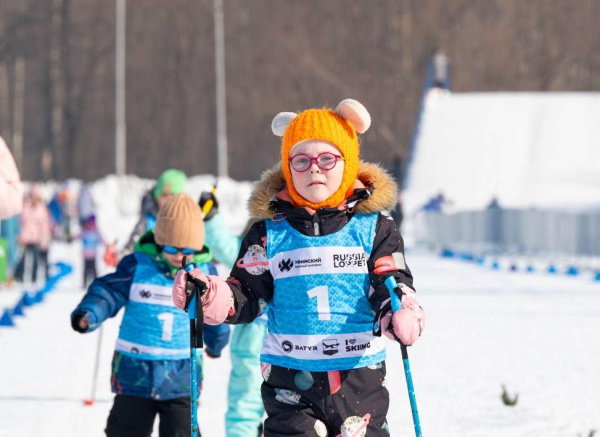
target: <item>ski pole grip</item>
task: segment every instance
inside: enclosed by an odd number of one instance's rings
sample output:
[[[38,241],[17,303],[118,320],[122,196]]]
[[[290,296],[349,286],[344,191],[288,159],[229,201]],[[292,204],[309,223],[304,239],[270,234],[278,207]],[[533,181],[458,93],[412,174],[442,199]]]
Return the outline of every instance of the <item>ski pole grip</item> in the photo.
[[[196,268],[196,264],[192,262],[192,263],[187,264],[184,268],[185,271],[189,273],[190,272],[194,269]]]
[[[396,289],[399,289],[396,279],[392,276],[390,276],[385,280],[385,284],[388,289],[390,293],[391,302],[392,310],[394,313],[400,310],[402,306],[400,297],[396,291]]]
[[[194,290],[188,309],[189,319],[196,319],[196,303],[197,295]],[[185,271],[189,274],[192,270],[196,268],[196,264],[192,262],[188,264],[186,263],[186,259],[185,255],[182,261],[182,266]],[[188,283],[188,287],[192,284]]]

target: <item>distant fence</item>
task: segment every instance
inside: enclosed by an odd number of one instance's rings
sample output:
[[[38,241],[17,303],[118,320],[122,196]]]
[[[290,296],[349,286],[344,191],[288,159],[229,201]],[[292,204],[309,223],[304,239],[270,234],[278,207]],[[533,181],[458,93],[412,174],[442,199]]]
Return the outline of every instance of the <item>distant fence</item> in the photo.
[[[430,245],[441,247],[463,248],[476,251],[504,251],[531,254],[546,253],[573,256],[600,256],[600,211],[578,212],[563,212],[544,210],[521,210],[501,209],[447,214],[428,212],[421,213],[417,221],[416,232],[417,240]]]

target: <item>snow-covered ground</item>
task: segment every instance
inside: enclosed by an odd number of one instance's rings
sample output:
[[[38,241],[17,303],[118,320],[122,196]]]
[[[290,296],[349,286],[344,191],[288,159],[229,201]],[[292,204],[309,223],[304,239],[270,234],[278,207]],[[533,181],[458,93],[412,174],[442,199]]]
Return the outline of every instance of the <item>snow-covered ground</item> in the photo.
[[[600,429],[600,379],[597,371],[600,354],[600,283],[585,275],[575,277],[541,274],[514,273],[408,250],[407,260],[415,276],[415,284],[427,314],[427,326],[423,337],[409,352],[423,432],[428,437],[569,437],[588,436],[590,429]],[[119,317],[104,323],[96,404],[90,407],[83,405],[83,400],[90,397],[98,333],[80,335],[70,329],[69,314],[82,298],[80,244],[56,244],[51,248],[50,259],[71,263],[74,269],[41,304],[26,309],[24,317],[16,318],[16,328],[0,328],[0,437],[102,436],[112,399],[109,382],[111,357],[119,325]],[[92,188],[98,205],[98,222],[107,240],[119,239],[120,246],[135,223],[141,195],[152,183],[134,177],[120,181],[114,176],[97,181]],[[205,378],[199,413],[202,433],[205,437],[225,436],[226,389],[230,367],[228,348],[219,360],[205,359]],[[414,436],[402,364],[398,345],[388,341],[388,388],[392,394],[388,417],[392,436]],[[243,205],[251,184],[220,180],[219,187],[221,209],[233,230],[242,230],[247,217]],[[24,290],[34,291],[39,285],[0,290],[0,316],[5,308],[13,308]],[[190,193],[196,198],[200,191],[210,189],[214,180],[209,177],[195,177],[190,184]],[[518,394],[518,404],[513,407],[504,406],[501,400],[503,384],[511,395]]]
[[[409,253],[407,259],[414,273],[422,304],[427,310],[427,327],[423,337],[409,352],[424,436],[559,437],[585,435],[593,428],[600,429],[600,381],[597,368],[600,356],[600,285],[588,279],[502,272],[425,254]],[[26,316],[16,319],[16,328],[0,328],[0,437],[39,436],[101,436],[112,401],[109,384],[111,356],[119,324],[118,318],[104,323],[100,371],[96,405],[87,408],[82,401],[90,396],[98,334],[80,335],[71,330],[68,316],[83,295],[76,262],[76,272],[62,281],[43,303],[26,309]],[[227,350],[219,360],[205,359],[205,379],[200,408],[201,429],[204,436],[224,436],[224,415],[226,408],[226,389],[230,364]],[[388,418],[393,437],[414,435],[399,349],[394,343],[388,342],[388,386],[392,399]],[[55,246],[54,260],[73,260],[79,256],[78,246]],[[13,306],[21,294],[21,288],[0,291],[0,309]],[[500,399],[503,383],[511,395],[519,393],[518,404],[513,407],[505,407]]]

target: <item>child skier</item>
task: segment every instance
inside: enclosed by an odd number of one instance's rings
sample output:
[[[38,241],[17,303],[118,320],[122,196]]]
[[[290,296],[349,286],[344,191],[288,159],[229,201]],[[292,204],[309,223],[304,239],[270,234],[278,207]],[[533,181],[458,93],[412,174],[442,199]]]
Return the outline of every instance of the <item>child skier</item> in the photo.
[[[249,323],[261,314],[268,302],[268,330],[261,356],[263,371],[262,397],[268,417],[264,427],[266,436],[387,436],[389,432],[386,418],[390,397],[385,387],[385,345],[379,335],[382,331],[409,346],[416,341],[424,327],[424,313],[416,301],[411,274],[404,260],[403,241],[392,220],[379,213],[393,206],[396,198],[396,185],[379,166],[359,162],[359,145],[357,134],[367,131],[371,121],[367,110],[358,101],[347,99],[335,109],[311,109],[298,113],[280,113],[273,119],[272,132],[282,137],[282,165],[265,174],[250,199],[251,214],[264,218],[250,229],[243,240],[239,258],[227,282],[199,271],[178,272],[173,287],[173,301],[180,309],[185,303],[187,274],[202,281],[209,287],[202,298],[206,320],[210,323]],[[389,292],[383,281],[390,276],[395,277],[402,291],[402,309],[392,315]]]
[[[144,234],[137,243],[133,253],[119,261],[116,272],[97,279],[92,283],[82,301],[71,315],[72,328],[83,333],[94,331],[106,318],[115,316],[121,307],[126,307],[121,324],[112,366],[112,391],[116,394],[106,427],[106,436],[150,436],[156,414],[160,416],[159,433],[160,437],[175,436],[189,436],[191,432],[190,399],[190,343],[189,319],[186,314],[173,307],[170,296],[173,277],[185,255],[205,273],[217,273],[210,262],[211,255],[204,245],[204,230],[200,208],[187,194],[178,194],[170,197],[159,213],[155,229]],[[228,325],[206,326],[204,334],[207,354],[217,358],[228,341],[229,329]],[[198,378],[198,393],[202,379]]]
[[[98,230],[95,215],[90,215],[83,220],[83,228],[79,237],[82,242],[84,267],[83,280],[84,288],[88,287],[92,281],[96,278],[97,274],[96,265],[96,259],[99,246],[102,245],[106,246],[106,243]]]

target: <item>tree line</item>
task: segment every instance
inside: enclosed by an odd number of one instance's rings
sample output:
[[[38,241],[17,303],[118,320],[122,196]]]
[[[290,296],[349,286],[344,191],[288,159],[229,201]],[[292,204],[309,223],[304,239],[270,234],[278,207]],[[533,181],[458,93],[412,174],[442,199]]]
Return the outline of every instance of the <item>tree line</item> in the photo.
[[[278,160],[279,139],[270,132],[270,121],[276,113],[326,105],[332,107],[346,97],[358,99],[371,111],[373,126],[362,138],[362,156],[391,168],[394,159],[405,159],[419,104],[426,66],[435,49],[444,50],[450,61],[452,89],[458,92],[481,91],[596,91],[600,89],[600,2],[593,0],[475,0],[224,0],[227,125],[230,177],[252,181]],[[79,178],[88,181],[115,172],[115,2],[107,0],[0,0],[0,134],[6,139],[26,180]],[[167,167],[177,167],[190,174],[216,173],[216,129],[213,0],[127,0],[126,37],[127,173],[153,178]]]

